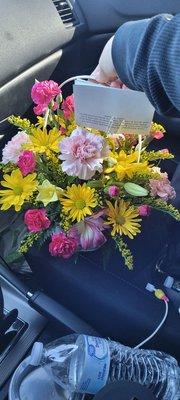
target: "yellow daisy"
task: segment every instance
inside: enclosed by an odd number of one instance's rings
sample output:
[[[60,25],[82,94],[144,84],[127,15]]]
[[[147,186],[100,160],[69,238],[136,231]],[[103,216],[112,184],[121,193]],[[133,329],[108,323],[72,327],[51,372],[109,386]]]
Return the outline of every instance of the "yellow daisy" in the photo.
[[[60,132],[55,128],[51,129],[48,133],[46,129],[44,130],[39,129],[41,128],[37,128],[33,129],[31,136],[30,134],[31,143],[26,145],[25,148],[36,152],[41,154],[44,153],[48,156],[50,156],[52,152],[58,153],[59,152]]]
[[[93,211],[91,209],[96,207],[98,203],[97,200],[95,189],[88,187],[85,183],[81,186],[80,184],[78,185],[73,184],[71,187],[67,187],[67,189],[64,195],[66,198],[61,197],[60,201],[63,206],[63,212],[67,215],[74,221],[77,220],[78,222],[82,220],[88,215],[92,215]]]
[[[130,206],[130,203],[123,200],[120,200],[115,202],[115,206],[113,206],[111,202],[107,201],[108,208],[107,212],[108,220],[108,224],[113,226],[112,232],[112,236],[115,236],[116,234],[125,235],[132,239],[134,239],[132,238],[138,234],[136,233],[140,233],[140,225],[141,219],[139,218],[139,214],[133,206]]]
[[[24,177],[19,169],[15,169],[11,174],[11,175],[6,174],[2,177],[5,179],[1,181],[1,185],[8,189],[4,189],[0,190],[0,198],[1,210],[6,210],[13,206],[15,207],[15,211],[19,212],[25,200],[29,200],[30,197],[37,188],[36,174],[35,173],[27,175],[28,176]]]
[[[130,179],[137,173],[143,174],[148,172],[149,168],[147,162],[137,162],[138,157],[138,153],[134,152],[130,154],[126,154],[122,149],[119,153],[111,153],[110,156],[110,162],[112,165],[105,170],[105,174],[106,173],[116,172],[117,176],[121,181],[125,178],[129,178]]]

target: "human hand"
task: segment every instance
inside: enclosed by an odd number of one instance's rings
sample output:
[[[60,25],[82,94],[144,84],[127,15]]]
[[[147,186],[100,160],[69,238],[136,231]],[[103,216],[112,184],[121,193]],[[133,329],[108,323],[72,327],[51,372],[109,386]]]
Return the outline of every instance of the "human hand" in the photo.
[[[109,83],[117,80],[118,77],[113,64],[112,55],[112,45],[114,37],[112,37],[106,44],[103,50],[99,60],[99,63],[95,70],[92,72],[91,77],[94,80],[100,83]]]

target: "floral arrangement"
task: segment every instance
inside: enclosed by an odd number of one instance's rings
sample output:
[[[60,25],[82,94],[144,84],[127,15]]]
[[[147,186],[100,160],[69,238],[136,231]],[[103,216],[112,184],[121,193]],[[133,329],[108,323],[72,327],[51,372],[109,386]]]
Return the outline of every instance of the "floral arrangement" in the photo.
[[[18,127],[18,131],[3,149],[2,161],[0,167],[2,175],[0,193],[0,207],[3,212],[13,207],[17,213],[22,213],[27,232],[19,248],[19,252],[24,253],[36,242],[41,246],[48,239],[49,251],[52,256],[62,257],[66,259],[79,251],[95,250],[101,246],[111,237],[124,258],[126,266],[131,269],[133,265],[133,257],[125,241],[126,237],[132,239],[141,232],[141,221],[151,213],[151,207],[172,215],[176,220],[180,220],[180,213],[169,203],[175,196],[175,192],[169,180],[166,172],[161,172],[159,165],[160,160],[174,158],[167,149],[156,151],[148,151],[147,148],[152,139],[161,139],[165,132],[162,126],[153,123],[148,137],[142,137],[140,141],[136,135],[109,134],[91,129],[77,126],[75,121],[73,96],[69,96],[63,100],[59,85],[52,80],[35,83],[30,94],[35,105],[34,110],[37,120],[33,123],[26,119],[14,116],[9,117],[10,123]]]

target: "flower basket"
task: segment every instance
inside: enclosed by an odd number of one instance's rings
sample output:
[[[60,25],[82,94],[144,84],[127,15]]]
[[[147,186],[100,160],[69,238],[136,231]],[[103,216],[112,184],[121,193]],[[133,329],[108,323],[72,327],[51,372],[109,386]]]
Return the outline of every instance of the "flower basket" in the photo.
[[[107,133],[84,127],[77,126],[75,121],[73,95],[63,100],[60,86],[52,81],[35,82],[31,92],[32,98],[35,104],[34,111],[37,116],[36,124],[32,124],[29,120],[14,116],[9,118],[9,122],[17,127],[20,131],[5,145],[1,166],[2,178],[0,193],[0,205],[2,212],[12,208],[18,213],[22,212],[26,233],[19,247],[19,252],[25,254],[35,243],[40,249],[44,243],[48,243],[48,250],[51,256],[62,260],[75,260],[80,252],[96,251],[110,241],[111,245],[121,253],[125,264],[129,269],[133,269],[133,257],[128,243],[141,233],[142,221],[150,215],[152,209],[168,214],[179,221],[180,213],[169,203],[175,196],[175,191],[171,185],[167,173],[161,171],[159,165],[160,161],[174,158],[167,149],[155,151],[148,151],[148,145],[153,139],[158,140],[164,136],[164,127],[153,123],[148,136]]]

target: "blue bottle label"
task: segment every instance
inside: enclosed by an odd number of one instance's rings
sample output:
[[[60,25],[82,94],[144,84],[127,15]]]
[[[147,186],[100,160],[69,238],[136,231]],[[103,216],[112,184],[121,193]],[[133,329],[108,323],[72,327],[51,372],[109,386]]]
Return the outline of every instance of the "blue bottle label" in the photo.
[[[104,387],[107,381],[109,373],[110,361],[110,352],[108,342],[107,340],[97,337],[88,336],[84,335],[80,335],[77,340],[76,344],[81,352],[83,351],[83,364],[81,368],[81,372],[78,378],[76,388],[81,393],[96,394],[100,389]]]

